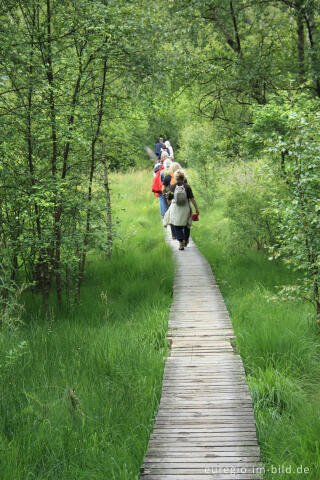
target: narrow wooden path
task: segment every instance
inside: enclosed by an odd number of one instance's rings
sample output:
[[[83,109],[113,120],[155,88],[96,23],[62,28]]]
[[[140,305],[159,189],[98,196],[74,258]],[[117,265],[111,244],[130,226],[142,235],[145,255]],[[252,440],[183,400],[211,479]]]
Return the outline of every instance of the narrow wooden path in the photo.
[[[256,436],[256,429],[251,399],[241,358],[234,350],[230,342],[234,335],[231,322],[223,299],[210,267],[193,242],[183,251],[177,251],[178,243],[167,240],[172,246],[176,262],[176,271],[174,287],[174,297],[169,320],[169,340],[171,347],[164,371],[161,402],[146,456],[141,471],[141,480],[202,480],[209,479],[232,480],[251,480],[261,478],[260,469],[260,452]]]

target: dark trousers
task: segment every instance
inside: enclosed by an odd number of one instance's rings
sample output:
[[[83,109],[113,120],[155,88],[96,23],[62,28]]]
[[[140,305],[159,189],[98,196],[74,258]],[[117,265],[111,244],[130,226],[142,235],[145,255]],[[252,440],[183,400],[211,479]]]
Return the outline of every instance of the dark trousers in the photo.
[[[177,240],[180,242],[184,240],[187,242],[189,240],[190,232],[190,228],[187,226],[174,226],[175,231]]]

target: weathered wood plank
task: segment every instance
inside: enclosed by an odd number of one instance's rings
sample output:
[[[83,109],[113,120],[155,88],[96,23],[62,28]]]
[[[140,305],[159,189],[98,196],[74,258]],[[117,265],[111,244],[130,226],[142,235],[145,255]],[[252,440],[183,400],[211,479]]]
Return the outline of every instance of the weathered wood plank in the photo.
[[[154,432],[155,433],[159,432],[166,433],[182,434],[197,433],[199,434],[201,432],[206,434],[214,432],[226,433],[229,432],[233,433],[246,432],[256,432],[256,428],[247,425],[229,424],[220,424],[213,425],[200,426],[184,425],[186,426],[180,425],[170,426],[170,424],[166,425],[155,425]]]
[[[222,452],[225,455],[232,455],[237,452],[245,452],[248,456],[248,452],[256,454],[261,452],[258,446],[219,446],[211,447],[206,446],[202,446],[174,445],[168,446],[164,444],[162,445],[151,446],[148,451],[149,454],[159,451],[164,452],[168,455],[171,454],[175,455],[175,452],[184,452],[189,451],[193,453],[197,451],[206,452],[214,454],[214,453],[219,452],[219,456]],[[179,453],[177,456],[179,457]]]
[[[241,466],[252,472],[255,467],[259,465],[257,458],[257,456],[225,456],[221,455],[216,457],[207,455],[203,456],[191,456],[189,454],[186,456],[181,456],[171,457],[164,455],[165,456],[148,457],[147,461],[145,461],[144,465],[150,468],[159,468],[161,463],[165,467],[189,469],[193,469],[196,465],[202,469],[204,465],[207,466],[211,465],[217,468],[226,467],[240,468]]]
[[[259,447],[255,445],[251,445],[247,443],[239,444],[235,442],[231,442],[221,445],[218,442],[208,445],[205,443],[198,445],[192,445],[185,443],[173,443],[171,444],[164,441],[162,443],[158,442],[154,442],[150,441],[148,453],[153,453],[158,451],[156,450],[165,451],[169,455],[173,455],[177,452],[187,452],[185,451],[195,452],[199,451],[204,452],[224,452],[243,453],[243,452],[260,453]]]
[[[228,473],[217,473],[213,470],[211,474],[209,469],[207,469],[203,472],[197,473],[193,472],[187,473],[175,473],[169,474],[164,471],[163,473],[152,473],[148,470],[144,473],[143,473],[141,478],[145,480],[204,480],[257,480],[262,479],[262,475],[258,473]]]

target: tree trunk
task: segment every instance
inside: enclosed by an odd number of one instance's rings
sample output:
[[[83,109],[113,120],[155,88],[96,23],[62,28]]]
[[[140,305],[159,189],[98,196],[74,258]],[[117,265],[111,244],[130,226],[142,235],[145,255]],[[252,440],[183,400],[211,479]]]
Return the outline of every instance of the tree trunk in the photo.
[[[102,161],[104,173],[104,184],[106,201],[107,219],[107,249],[106,256],[108,260],[112,255],[113,243],[113,239],[112,210],[110,190],[108,168],[105,157]]]
[[[240,55],[241,53],[241,46],[239,33],[237,21],[236,16],[235,14],[232,0],[230,0],[230,5],[229,3],[230,9],[230,11],[232,19],[234,30],[236,42],[236,50]]]
[[[314,19],[313,12],[310,12],[305,15],[305,18],[307,27],[309,44],[310,50],[310,56],[311,70],[317,96],[320,97],[320,88],[319,69],[319,65],[317,51],[317,47],[315,43],[316,29]]]
[[[51,164],[51,169],[54,182],[56,188],[57,162],[57,144],[56,121],[56,113],[54,89],[54,79],[53,70],[52,49],[51,22],[51,7],[50,0],[47,0],[47,76],[49,87],[50,122],[51,128],[52,153]],[[61,231],[60,222],[61,214],[60,212],[61,206],[58,205],[58,195],[56,191],[54,197],[54,214],[53,243],[51,251],[50,259],[55,277],[56,281],[57,301],[60,309],[62,306],[62,283],[60,269],[61,247]]]
[[[29,83],[27,99],[27,130],[26,128],[27,135],[26,142],[27,140],[28,166],[30,175],[31,191],[33,191],[35,184],[35,177],[33,159],[33,149],[32,126],[33,91],[33,67],[34,45],[34,36],[33,32],[36,27],[36,10],[34,7],[33,10],[31,20],[31,29],[30,46],[31,48],[29,62]],[[41,290],[46,289],[44,285],[49,281],[45,274],[46,269],[44,265],[45,250],[41,247],[39,257],[36,261],[36,265],[34,274],[37,283],[37,287]],[[39,242],[41,242],[42,230],[40,216],[40,209],[38,204],[35,200],[34,207],[36,223],[36,232]],[[45,298],[44,292],[42,292]]]
[[[91,161],[89,178],[88,197],[88,205],[86,219],[86,228],[83,242],[83,246],[82,253],[80,259],[78,279],[76,295],[76,302],[78,303],[80,299],[81,286],[83,278],[86,259],[88,243],[91,225],[91,213],[92,191],[93,179],[96,163],[95,159],[96,147],[96,143],[99,138],[101,125],[103,116],[103,106],[105,90],[106,81],[107,65],[107,60],[105,57],[103,65],[102,80],[100,93],[100,97],[98,101],[97,112],[97,124],[95,133],[92,139],[91,146]]]
[[[300,84],[304,83],[305,79],[305,45],[304,22],[304,18],[302,13],[301,10],[298,10],[297,15],[297,26],[298,48],[298,58],[299,78],[299,82]]]
[[[315,298],[316,304],[316,308],[317,322],[320,329],[320,302],[319,287],[318,280],[315,280],[314,284]]]

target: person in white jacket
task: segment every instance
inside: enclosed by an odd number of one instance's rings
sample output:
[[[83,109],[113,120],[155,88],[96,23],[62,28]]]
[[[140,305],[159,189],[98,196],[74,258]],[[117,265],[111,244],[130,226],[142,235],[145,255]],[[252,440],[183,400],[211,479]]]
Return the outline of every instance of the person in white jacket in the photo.
[[[165,145],[169,154],[169,160],[170,158],[173,162],[174,156],[174,154],[173,149],[171,145],[169,140],[167,140],[166,142],[165,140]]]

